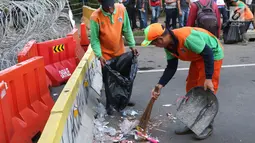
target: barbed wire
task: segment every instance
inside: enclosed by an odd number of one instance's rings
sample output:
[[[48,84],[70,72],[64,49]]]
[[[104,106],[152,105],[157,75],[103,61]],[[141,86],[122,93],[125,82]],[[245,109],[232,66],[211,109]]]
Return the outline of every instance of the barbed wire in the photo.
[[[67,0],[21,0],[15,1],[5,0],[1,0],[0,3],[0,70],[7,68],[17,63],[17,56],[18,52],[22,49],[27,42],[33,39],[39,42],[64,37],[69,33],[72,29],[71,21],[68,12],[63,11],[65,7]]]

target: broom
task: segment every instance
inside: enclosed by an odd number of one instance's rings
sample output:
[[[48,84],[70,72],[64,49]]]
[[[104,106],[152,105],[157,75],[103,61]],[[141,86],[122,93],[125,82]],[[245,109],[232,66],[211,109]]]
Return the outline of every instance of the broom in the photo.
[[[154,103],[156,99],[155,98],[151,98],[149,103],[148,103],[147,107],[142,116],[140,119],[140,121],[138,127],[137,126],[138,131],[143,132],[141,133],[146,134],[147,127],[149,119],[150,119],[151,113]],[[159,89],[156,85],[155,90],[156,93],[157,91],[158,93]]]

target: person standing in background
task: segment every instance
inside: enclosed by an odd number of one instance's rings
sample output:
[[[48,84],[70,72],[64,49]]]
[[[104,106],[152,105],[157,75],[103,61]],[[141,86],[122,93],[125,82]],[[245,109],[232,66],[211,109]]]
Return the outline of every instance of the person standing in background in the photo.
[[[189,13],[190,1],[191,0],[178,0],[179,18],[178,16],[179,22],[179,27],[183,27],[186,26],[187,21]]]
[[[239,21],[241,20],[240,32],[242,36],[242,43],[245,47],[248,43],[249,38],[248,40],[247,30],[248,30],[250,25],[253,21],[254,17],[253,14],[247,5],[243,2],[239,0],[227,0],[226,3],[231,7],[236,8],[231,10],[235,10],[238,14],[239,12],[239,17],[237,17],[238,19],[241,18]],[[234,17],[234,15],[230,16],[234,21],[234,19],[231,17]],[[237,10],[238,9],[242,10],[241,12]],[[235,14],[234,12],[233,14]]]
[[[140,23],[140,29],[142,30],[147,27],[147,7],[146,7],[147,5],[146,0],[137,0],[137,5],[136,5],[138,10]]]
[[[136,6],[137,0],[123,0],[123,4],[124,4],[127,10],[131,25],[132,30],[137,29],[135,28],[139,28],[138,27],[136,23],[136,11],[137,13],[136,8]]]
[[[170,20],[172,20],[172,25],[171,23],[172,29],[175,29],[176,27],[176,21],[178,14],[177,4],[177,0],[165,0],[165,3],[166,7],[165,5],[166,19],[166,28],[169,29],[170,29]]]
[[[223,18],[223,25],[226,21],[227,23],[228,18],[228,14],[225,7],[225,3],[224,0],[215,0],[216,3],[218,7],[218,9]]]
[[[255,14],[255,0],[252,0],[252,10],[254,16]],[[255,16],[253,20],[253,26],[255,30]]]
[[[217,4],[213,1],[215,0],[199,0],[197,1],[192,3],[190,9],[189,15],[188,17],[187,26],[196,27],[204,28],[212,33],[218,38],[220,37],[221,25],[221,21],[220,12],[219,12]],[[210,29],[206,29],[206,28],[198,26],[199,25],[198,21],[198,13],[200,8],[198,7],[206,6],[206,5],[210,6],[210,7],[213,11],[215,20],[217,20],[216,23],[208,23],[212,25],[202,25],[205,26],[212,28]],[[211,15],[212,13],[211,12],[209,16],[204,16],[203,19],[211,21],[212,15]],[[200,24],[207,23],[209,22],[205,21],[204,22]],[[210,4],[212,5],[207,5]],[[198,6],[199,5],[201,6]],[[213,28],[213,31],[212,29]]]
[[[149,0],[149,4],[151,8],[152,13],[151,24],[153,23],[157,23],[158,21],[158,17],[160,16],[160,12],[163,7],[162,6],[162,0]]]
[[[253,14],[254,12],[254,6],[252,6],[252,2],[255,3],[252,1],[255,1],[255,0],[250,0],[246,0],[246,3],[250,9]],[[254,19],[252,23],[252,26],[253,30],[255,25],[254,24],[254,21],[255,23]]]

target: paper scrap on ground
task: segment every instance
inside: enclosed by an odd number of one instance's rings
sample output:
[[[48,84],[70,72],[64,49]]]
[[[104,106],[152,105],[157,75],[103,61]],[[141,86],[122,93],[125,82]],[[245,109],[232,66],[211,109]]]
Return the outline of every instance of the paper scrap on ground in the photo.
[[[172,106],[172,104],[171,104],[166,104],[161,106],[168,107]]]

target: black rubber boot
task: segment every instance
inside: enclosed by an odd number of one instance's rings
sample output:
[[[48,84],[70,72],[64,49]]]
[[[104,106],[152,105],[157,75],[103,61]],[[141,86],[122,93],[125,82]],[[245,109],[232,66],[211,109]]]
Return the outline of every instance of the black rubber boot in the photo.
[[[213,132],[213,128],[212,124],[210,125],[199,135],[195,135],[195,138],[199,140],[203,140],[209,137]]]
[[[180,135],[192,134],[193,132],[186,126],[183,127],[175,130],[175,134]]]
[[[113,111],[114,112],[112,108],[113,107],[106,107],[106,111],[108,115],[113,115]]]
[[[135,103],[131,101],[130,100],[127,106],[133,107],[134,105],[135,107]]]

